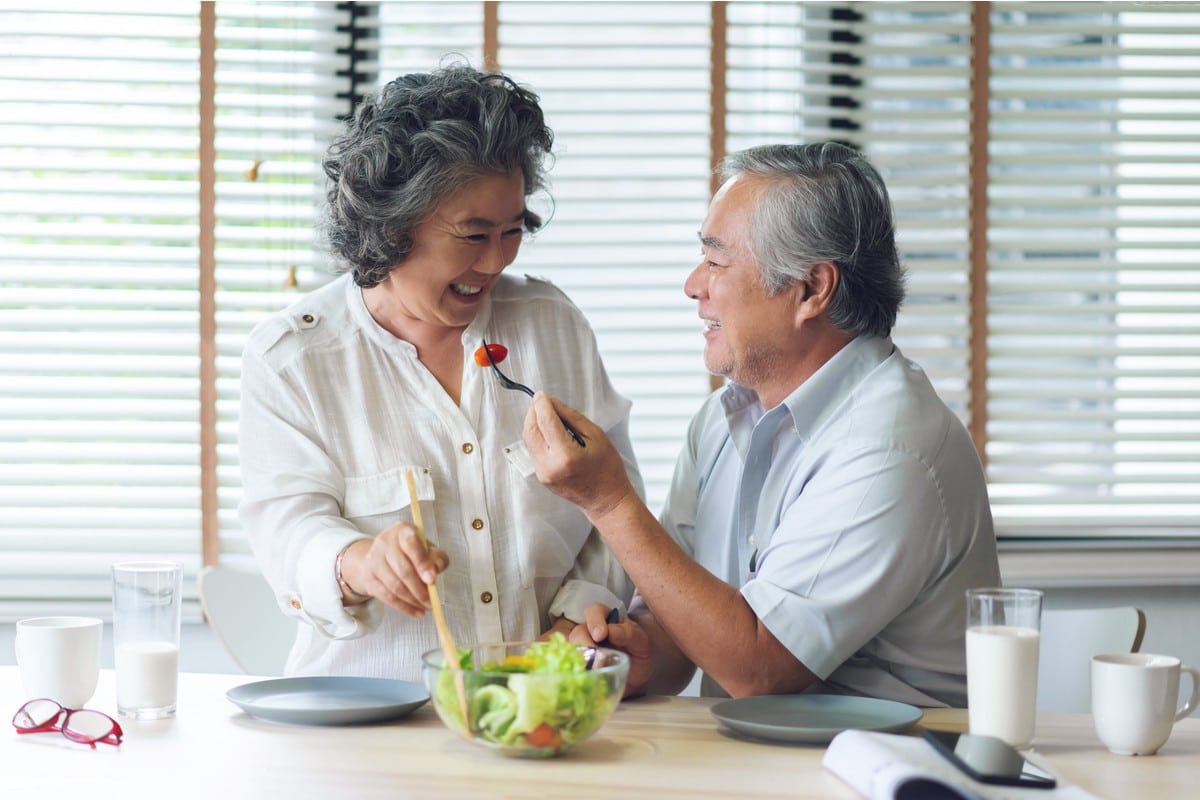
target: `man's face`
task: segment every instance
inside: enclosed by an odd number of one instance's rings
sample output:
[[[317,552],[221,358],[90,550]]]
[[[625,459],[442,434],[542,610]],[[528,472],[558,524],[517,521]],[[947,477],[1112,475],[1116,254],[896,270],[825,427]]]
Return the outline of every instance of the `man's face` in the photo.
[[[755,390],[761,398],[785,389],[783,397],[793,388],[786,385],[793,364],[796,333],[796,293],[791,287],[775,295],[768,295],[762,285],[759,266],[751,252],[751,236],[753,215],[764,180],[759,177],[738,176],[727,182],[714,197],[700,233],[702,259],[684,282],[686,295],[698,301],[698,314],[705,324],[705,364],[709,371]]]

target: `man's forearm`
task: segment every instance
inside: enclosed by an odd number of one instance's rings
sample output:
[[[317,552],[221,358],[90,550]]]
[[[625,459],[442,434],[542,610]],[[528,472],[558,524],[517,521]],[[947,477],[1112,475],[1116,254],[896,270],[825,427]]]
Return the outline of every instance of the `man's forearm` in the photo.
[[[627,496],[622,502],[591,519],[630,576],[650,613],[659,639],[672,642],[682,662],[700,667],[733,696],[800,691],[816,678],[766,630],[739,591],[704,568],[679,547],[639,499]],[[662,675],[662,685],[667,688],[677,683],[680,666],[674,653],[668,652],[668,663]],[[660,674],[656,668],[654,682]]]
[[[640,597],[635,597],[630,609],[629,616],[641,626],[650,640],[653,655],[654,671],[646,685],[640,688],[637,694],[657,694],[672,695],[677,694],[687,687],[695,673],[696,667],[682,652],[671,637],[664,631]]]

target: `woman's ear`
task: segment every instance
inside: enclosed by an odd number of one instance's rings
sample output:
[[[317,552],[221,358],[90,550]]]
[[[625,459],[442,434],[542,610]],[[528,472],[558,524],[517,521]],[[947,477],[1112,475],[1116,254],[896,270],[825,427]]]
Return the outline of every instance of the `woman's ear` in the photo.
[[[818,317],[827,309],[832,300],[840,279],[840,270],[836,263],[831,261],[814,263],[810,268],[808,279],[798,286],[797,307],[798,318],[809,319]]]

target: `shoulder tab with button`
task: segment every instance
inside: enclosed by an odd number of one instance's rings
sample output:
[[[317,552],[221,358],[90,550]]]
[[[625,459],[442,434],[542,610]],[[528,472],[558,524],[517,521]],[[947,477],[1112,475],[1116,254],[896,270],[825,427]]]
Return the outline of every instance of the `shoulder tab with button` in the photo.
[[[289,322],[293,330],[297,332],[301,332],[312,329],[318,326],[320,322],[320,317],[310,312],[301,312],[289,317]]]
[[[307,312],[284,313],[274,317],[260,328],[253,337],[252,346],[259,351],[264,359],[276,369],[281,369],[303,348],[307,335],[318,326],[321,317]]]

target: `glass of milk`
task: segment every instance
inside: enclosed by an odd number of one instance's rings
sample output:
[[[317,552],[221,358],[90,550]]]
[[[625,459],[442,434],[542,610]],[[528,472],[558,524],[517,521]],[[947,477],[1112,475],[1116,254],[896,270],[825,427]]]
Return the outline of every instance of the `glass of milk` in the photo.
[[[128,561],[112,565],[113,593],[113,635],[118,714],[135,719],[155,719],[172,716],[176,711],[183,564],[167,561]]]
[[[1042,603],[1043,593],[1032,589],[982,588],[967,591],[966,649],[969,733],[994,736],[1017,748],[1029,747],[1034,737]]]

